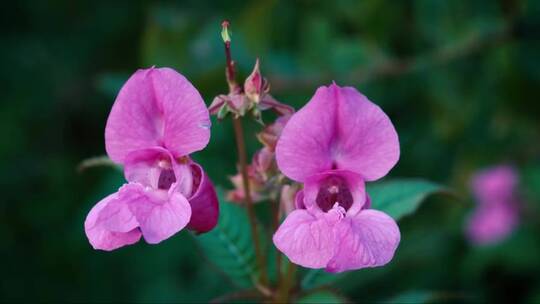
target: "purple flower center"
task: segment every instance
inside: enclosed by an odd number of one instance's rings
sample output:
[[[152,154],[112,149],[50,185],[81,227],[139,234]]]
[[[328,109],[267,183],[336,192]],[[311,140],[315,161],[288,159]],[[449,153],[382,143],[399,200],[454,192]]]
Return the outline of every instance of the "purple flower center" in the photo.
[[[160,174],[158,182],[158,187],[159,189],[168,190],[175,181],[176,183],[176,178],[173,170],[171,169],[163,169]]]
[[[323,181],[320,186],[319,191],[317,195],[316,202],[319,207],[325,212],[331,210],[336,203],[347,211],[352,205],[353,203],[353,198],[351,193],[348,187],[346,182],[341,178],[336,176],[331,176]]]

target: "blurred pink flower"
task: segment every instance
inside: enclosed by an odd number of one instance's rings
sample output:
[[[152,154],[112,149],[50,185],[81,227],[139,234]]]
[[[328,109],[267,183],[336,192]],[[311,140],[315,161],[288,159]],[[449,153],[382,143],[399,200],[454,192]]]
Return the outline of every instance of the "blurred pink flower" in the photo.
[[[275,152],[275,147],[283,129],[287,123],[291,116],[292,115],[283,115],[276,118],[275,122],[265,127],[261,133],[257,134],[258,140],[266,146],[271,152]]]
[[[299,184],[294,184],[292,185],[283,185],[280,195],[280,216],[286,216],[296,209],[299,208],[303,208],[303,191],[299,190]]]
[[[265,198],[259,193],[264,187],[264,182],[261,177],[255,169],[253,165],[248,165],[247,170],[248,170],[249,184],[250,193],[253,204],[254,203],[262,201]],[[231,202],[238,203],[245,203],[245,193],[242,175],[240,172],[235,175],[230,177],[229,178],[234,187],[234,189],[227,192],[227,200]]]
[[[85,222],[85,232],[94,249],[111,250],[137,242],[141,236],[149,243],[154,244],[170,237],[185,227],[201,232],[209,231],[216,225],[219,211],[217,196],[211,182],[200,166],[191,160],[189,154],[203,149],[208,143],[210,135],[210,124],[209,113],[200,95],[187,79],[170,68],[152,68],[139,70],[130,78],[122,88],[114,104],[108,119],[105,132],[106,149],[109,156],[113,161],[124,166],[125,177],[128,182],[115,193],[105,198],[92,208]]]
[[[390,120],[383,111],[352,87],[341,88],[333,84],[328,87],[320,87],[308,104],[290,118],[281,135],[276,148],[277,165],[287,177],[304,184],[304,189],[296,195],[296,209],[290,213],[274,235],[273,239],[275,246],[294,263],[311,268],[324,268],[331,273],[384,265],[391,260],[400,240],[399,228],[392,218],[380,211],[366,209],[367,199],[364,183],[382,178],[395,165],[399,157],[399,142],[397,134]]]
[[[505,239],[515,228],[519,221],[519,207],[516,195],[516,190],[518,182],[518,177],[513,167],[502,165],[501,166],[490,168],[479,172],[473,176],[471,183],[472,192],[478,204],[476,209],[469,218],[466,230],[467,235],[472,242],[479,245],[496,243]]]

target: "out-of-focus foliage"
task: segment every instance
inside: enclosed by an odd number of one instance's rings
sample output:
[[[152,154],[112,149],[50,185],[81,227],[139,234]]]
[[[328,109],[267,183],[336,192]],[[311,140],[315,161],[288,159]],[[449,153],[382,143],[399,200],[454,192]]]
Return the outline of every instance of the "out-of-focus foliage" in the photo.
[[[220,216],[218,224],[211,232],[196,237],[202,249],[202,254],[208,258],[208,262],[212,263],[230,279],[232,284],[244,288],[251,287],[253,282],[259,273],[255,261],[255,255],[250,228],[247,216],[245,212],[240,206],[224,202],[222,193],[220,193]]]
[[[436,295],[433,301],[498,301],[537,302],[540,297],[540,104],[536,95],[540,82],[540,2],[535,0],[465,1],[410,0],[406,1],[196,1],[172,2],[125,1],[7,1],[0,12],[0,48],[2,95],[0,107],[0,183],[3,197],[0,207],[0,300],[87,301],[207,301],[237,289],[200,253],[202,247],[185,231],[155,247],[142,243],[109,253],[93,251],[87,242],[82,227],[87,212],[99,200],[122,184],[122,174],[110,168],[91,168],[80,174],[75,170],[82,159],[104,154],[103,134],[106,118],[119,87],[138,67],[171,66],[185,75],[198,88],[207,102],[226,90],[219,22],[226,17],[232,22],[232,51],[242,77],[250,72],[256,57],[260,57],[262,73],[270,79],[272,95],[298,109],[310,98],[317,86],[336,80],[337,84],[354,86],[383,108],[393,121],[400,136],[402,158],[389,177],[421,177],[452,188],[459,200],[440,195],[431,196],[414,214],[400,220],[402,240],[393,261],[385,267],[356,271],[331,284],[338,294],[351,300],[380,301]],[[474,203],[467,187],[471,172],[500,161],[515,164],[522,174],[521,193],[525,203],[523,224],[507,241],[493,246],[475,249],[463,238],[463,224]],[[234,140],[230,122],[214,122],[209,147],[195,156],[218,186],[231,187],[227,177],[236,171]],[[259,146],[252,134],[261,128],[254,122],[246,127],[250,154]],[[263,216],[271,206],[262,204],[256,210]]]

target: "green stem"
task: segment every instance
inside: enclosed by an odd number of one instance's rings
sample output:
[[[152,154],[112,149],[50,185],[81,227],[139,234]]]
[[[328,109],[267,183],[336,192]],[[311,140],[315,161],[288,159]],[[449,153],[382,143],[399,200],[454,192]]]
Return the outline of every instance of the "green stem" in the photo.
[[[290,291],[295,280],[296,269],[297,269],[296,265],[288,261],[287,265],[288,263],[287,271],[284,278],[281,280],[281,284],[278,287],[277,293],[275,299],[275,303],[286,303],[289,301]]]

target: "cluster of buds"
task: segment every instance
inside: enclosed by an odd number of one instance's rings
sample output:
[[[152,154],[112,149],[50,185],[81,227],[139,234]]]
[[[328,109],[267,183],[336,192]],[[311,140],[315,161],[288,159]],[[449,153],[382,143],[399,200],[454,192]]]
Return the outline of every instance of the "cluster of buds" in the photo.
[[[278,170],[275,158],[275,147],[282,130],[290,117],[290,114],[279,116],[274,123],[266,126],[257,136],[263,147],[253,155],[252,163],[248,165],[248,172],[250,192],[253,202],[258,202],[266,200],[274,200],[279,196],[286,181],[284,177]],[[227,197],[229,201],[240,203],[245,202],[245,198],[242,175],[239,173],[229,178],[236,189],[229,191]],[[290,193],[293,188],[287,188]],[[292,196],[286,193],[285,196]],[[283,192],[281,197],[284,198]]]
[[[226,95],[222,94],[215,97],[209,108],[210,114],[217,115],[218,119],[222,119],[230,113],[236,118],[245,116],[247,114],[251,114],[257,121],[262,122],[261,116],[261,112],[265,110],[272,109],[279,115],[290,115],[294,112],[293,108],[278,101],[269,94],[270,87],[267,79],[262,76],[260,71],[259,60],[257,59],[252,72],[245,80],[243,86],[233,86],[231,92]]]
[[[235,70],[236,65],[231,56],[231,37],[229,29],[230,25],[228,21],[223,21],[221,35],[225,46],[226,64],[225,74],[229,88],[229,93],[216,96],[209,107],[210,114],[216,115],[218,120],[222,120],[230,113],[235,120],[248,115],[264,126],[261,113],[266,110],[273,110],[278,116],[274,123],[265,126],[257,136],[263,147],[255,153],[250,164],[245,164],[245,167],[240,166],[236,175],[229,177],[235,188],[227,193],[227,199],[232,202],[241,203],[251,201],[255,203],[267,200],[277,201],[278,197],[285,198],[294,196],[298,187],[288,187],[286,179],[280,172],[277,166],[275,155],[276,146],[281,133],[287,122],[294,113],[294,108],[278,101],[269,94],[270,90],[269,81],[261,74],[259,58],[257,59],[251,73],[244,81],[242,85],[237,82]],[[285,199],[290,208],[280,207],[281,210],[290,210],[294,204],[291,199]]]

